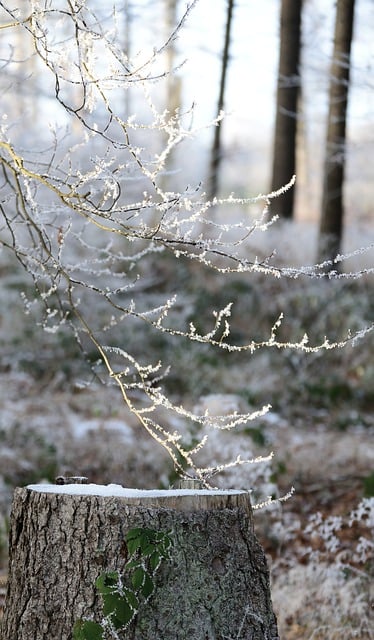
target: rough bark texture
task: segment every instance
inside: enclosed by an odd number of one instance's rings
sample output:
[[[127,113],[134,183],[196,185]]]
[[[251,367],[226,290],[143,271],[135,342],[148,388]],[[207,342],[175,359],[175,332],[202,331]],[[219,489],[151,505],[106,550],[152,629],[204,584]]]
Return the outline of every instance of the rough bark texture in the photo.
[[[133,527],[146,527],[169,533],[173,541],[171,559],[164,561],[156,575],[156,588],[150,600],[141,607],[135,620],[121,637],[130,640],[278,640],[277,626],[271,603],[268,571],[264,554],[253,532],[251,508],[247,494],[240,493],[219,495],[188,495],[154,498],[123,498],[38,492],[28,489],[16,489],[11,516],[9,580],[1,640],[71,640],[74,621],[84,616],[102,620],[101,601],[94,586],[95,580],[104,570],[123,570],[128,556],[124,535]]]
[[[318,261],[333,260],[339,254],[343,230],[343,216],[344,212],[343,199],[343,191],[345,167],[346,121],[350,75],[350,55],[353,32],[354,10],[354,0],[338,0],[336,12],[333,58],[331,63],[330,78],[329,105],[323,183],[323,189],[318,254]],[[331,269],[337,269],[335,265],[331,265]]]
[[[301,32],[302,0],[282,0],[281,6],[280,47],[276,109],[276,115],[274,141],[271,191],[276,190],[288,183],[295,173],[296,163],[296,142],[298,101],[300,86],[299,66],[301,42]],[[290,189],[276,199],[276,213],[282,217],[287,218],[293,217],[294,199],[294,189]]]

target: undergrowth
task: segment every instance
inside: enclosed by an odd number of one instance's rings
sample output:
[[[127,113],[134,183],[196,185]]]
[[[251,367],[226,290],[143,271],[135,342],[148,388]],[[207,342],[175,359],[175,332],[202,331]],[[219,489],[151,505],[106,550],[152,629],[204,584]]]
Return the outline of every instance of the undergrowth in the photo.
[[[374,498],[363,498],[356,507],[342,516],[326,515],[316,512],[311,515],[305,528],[299,532],[302,536],[300,543],[296,548],[296,557],[291,558],[281,557],[273,564],[273,583],[272,594],[274,605],[278,613],[280,636],[289,640],[348,640],[355,638],[362,640],[370,640],[374,637],[373,624],[373,610],[374,546],[373,542],[374,524]],[[297,528],[289,532],[290,538],[297,535]]]

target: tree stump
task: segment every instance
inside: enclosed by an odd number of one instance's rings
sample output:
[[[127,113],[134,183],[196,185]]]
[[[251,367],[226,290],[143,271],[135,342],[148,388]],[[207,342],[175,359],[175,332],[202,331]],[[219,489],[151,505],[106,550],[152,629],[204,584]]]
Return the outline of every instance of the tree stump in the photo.
[[[130,546],[125,542],[129,530],[145,528],[167,534],[172,544],[169,557],[162,561],[156,575],[153,593],[140,605],[134,618],[118,635],[125,640],[278,640],[276,619],[272,610],[268,570],[264,553],[254,534],[251,508],[248,493],[238,491],[180,490],[157,491],[127,490],[114,484],[104,487],[97,485],[33,485],[15,490],[11,516],[9,577],[1,639],[6,640],[71,640],[74,623],[77,619],[88,618],[100,623],[103,619],[102,598],[94,584],[100,574],[115,571],[125,575]]]

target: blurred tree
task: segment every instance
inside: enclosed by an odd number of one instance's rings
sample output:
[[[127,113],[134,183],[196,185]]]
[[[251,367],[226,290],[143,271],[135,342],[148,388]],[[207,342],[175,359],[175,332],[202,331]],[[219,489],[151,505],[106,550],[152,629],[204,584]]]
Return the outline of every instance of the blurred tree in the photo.
[[[167,77],[166,90],[167,94],[166,99],[166,107],[171,116],[175,115],[176,110],[179,109],[181,102],[181,80],[180,76],[175,74],[177,51],[175,43],[176,39],[173,35],[177,27],[178,5],[178,0],[165,0],[165,37],[168,44],[165,54],[166,56],[166,65]]]
[[[329,106],[326,138],[322,202],[318,249],[318,261],[331,260],[330,270],[336,267],[333,263],[335,257],[339,254],[343,230],[343,191],[345,164],[346,119],[350,78],[350,57],[353,32],[354,12],[355,0],[338,0],[336,10],[334,44],[330,73]]]
[[[23,118],[27,111],[35,122],[37,118],[38,104],[42,91],[38,83],[37,58],[34,54],[33,40],[26,29],[22,35],[16,30],[11,43],[5,38],[1,38],[0,47],[1,68],[0,87],[0,92],[2,104],[2,114],[10,110],[15,120]],[[18,10],[18,21],[27,23],[30,11],[26,3],[22,3]],[[7,16],[0,3],[0,20],[3,30],[8,23]],[[8,91],[11,86],[13,91]]]
[[[178,8],[179,0],[164,0],[164,30],[165,52],[165,70],[166,78],[165,89],[166,91],[164,108],[168,111],[167,120],[172,128],[174,120],[178,117],[178,113],[181,105],[182,81],[180,75],[177,74],[177,57],[178,51],[176,45],[176,37],[178,21]],[[169,189],[168,180],[169,174],[174,162],[174,150],[170,150],[165,160],[165,165],[163,173],[161,176],[161,183],[164,189]],[[170,128],[169,131],[165,131],[166,139],[170,139]]]
[[[272,174],[271,183],[271,190],[275,190],[288,183],[295,171],[296,161],[296,145],[298,101],[300,89],[300,82],[299,67],[301,43],[301,21],[303,0],[281,0],[280,29],[280,44],[276,108]],[[277,201],[277,213],[283,218],[292,218],[294,206],[294,189],[285,192]]]
[[[218,118],[224,107],[226,84],[228,66],[230,58],[229,52],[231,39],[232,20],[235,0],[227,0],[226,24],[225,29],[224,45],[222,54],[221,71],[218,102],[217,107],[217,116]],[[211,154],[207,192],[208,199],[213,199],[217,194],[219,186],[219,170],[222,158],[221,141],[222,125],[222,121],[218,121],[214,131],[214,135]]]
[[[131,48],[132,44],[131,40],[132,28],[132,22],[133,18],[132,11],[131,0],[124,0],[124,51],[129,61],[131,58]],[[130,91],[125,91],[125,113],[126,117],[129,117],[131,112],[130,95]]]

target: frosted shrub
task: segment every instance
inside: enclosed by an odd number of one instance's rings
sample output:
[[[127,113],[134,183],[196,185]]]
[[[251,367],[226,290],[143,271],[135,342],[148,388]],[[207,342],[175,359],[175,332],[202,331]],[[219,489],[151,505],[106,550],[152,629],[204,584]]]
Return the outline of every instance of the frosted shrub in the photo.
[[[311,516],[309,523],[305,530],[305,534],[310,536],[312,542],[319,540],[320,544],[316,550],[312,550],[307,552],[318,560],[325,560],[333,555],[338,557],[342,567],[348,568],[357,565],[364,565],[373,559],[374,555],[374,546],[372,535],[374,532],[374,498],[363,498],[359,504],[347,517],[337,516],[330,516],[324,517],[318,512]],[[361,526],[364,532],[358,539],[354,547],[350,544],[349,549],[345,550],[340,538],[343,529],[356,526]]]
[[[363,498],[357,507],[346,516],[323,516],[317,512],[311,516],[308,525],[303,532],[305,541],[309,540],[310,545],[298,550],[300,564],[292,564],[278,573],[274,581],[272,593],[275,606],[278,610],[280,632],[285,633],[294,627],[302,638],[324,640],[346,640],[353,638],[368,640],[372,638],[372,582],[374,550],[373,540],[374,526],[374,498]],[[350,531],[351,527],[359,531],[353,540]]]

